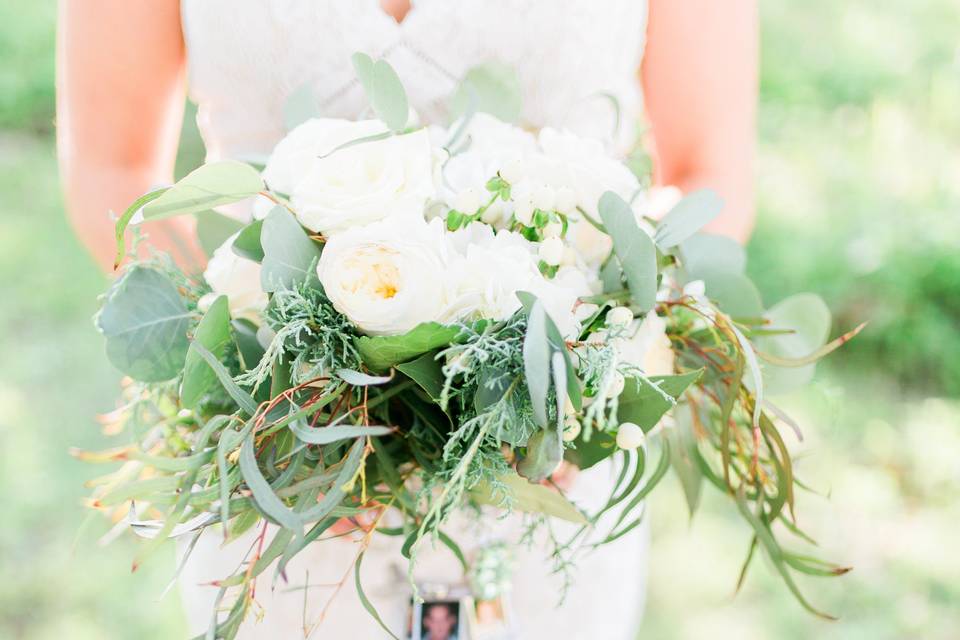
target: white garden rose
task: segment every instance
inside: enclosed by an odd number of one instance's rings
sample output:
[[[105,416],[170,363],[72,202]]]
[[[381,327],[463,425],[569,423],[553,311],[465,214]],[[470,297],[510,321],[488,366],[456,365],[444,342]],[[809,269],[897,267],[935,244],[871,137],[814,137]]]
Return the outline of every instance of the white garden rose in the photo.
[[[203,276],[215,295],[227,295],[231,315],[236,318],[246,318],[259,322],[260,315],[268,303],[267,294],[262,291],[260,275],[261,265],[256,262],[241,257],[233,251],[232,246],[237,234],[235,234],[215,250],[206,267]]]
[[[353,227],[335,235],[327,241],[318,264],[317,273],[327,295],[337,309],[362,331],[370,335],[393,335],[405,333],[423,322],[447,320],[450,297],[442,220],[435,220],[428,224],[422,218],[395,216],[369,225]]]
[[[313,118],[302,123],[289,132],[275,147],[263,172],[263,177],[270,188],[286,195],[291,195],[296,187],[304,178],[312,165],[314,159],[331,152],[339,146],[350,141],[388,131],[386,127],[380,120],[353,121],[329,118]]]
[[[613,339],[613,344],[617,351],[619,361],[639,367],[646,376],[663,375],[670,375],[674,373],[674,353],[669,339],[666,334],[666,321],[651,310],[642,321],[634,320],[624,336]]]
[[[291,203],[302,223],[313,231],[330,233],[355,225],[361,225],[393,215],[421,214],[425,201],[434,194],[434,156],[427,132],[423,130],[378,141],[366,142],[332,152],[343,144],[362,138],[386,132],[386,126],[378,120],[354,121],[324,118],[315,118],[302,123],[287,135],[274,149],[263,175],[270,188],[291,196]]]

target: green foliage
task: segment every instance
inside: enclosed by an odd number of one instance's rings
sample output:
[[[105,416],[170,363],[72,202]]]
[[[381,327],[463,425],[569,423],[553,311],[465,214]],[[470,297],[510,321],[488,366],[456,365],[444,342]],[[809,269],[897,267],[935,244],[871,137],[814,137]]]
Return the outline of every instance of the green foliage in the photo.
[[[197,222],[197,236],[201,246],[207,256],[212,256],[215,250],[221,246],[229,237],[241,230],[245,226],[241,222],[214,211],[203,211],[196,214]]]
[[[514,123],[518,121],[521,109],[521,95],[519,79],[514,69],[508,65],[493,62],[488,63],[470,68],[465,74],[451,102],[450,112],[453,119],[475,111],[488,113],[505,122]]]
[[[658,223],[654,239],[657,245],[663,249],[669,249],[681,243],[698,231],[716,217],[722,209],[723,202],[715,192],[709,189],[701,189],[685,195]]]
[[[649,311],[654,305],[657,287],[657,275],[656,248],[647,234],[639,228],[630,205],[614,193],[607,191],[600,199],[598,210],[600,217],[607,232],[613,240],[613,248],[628,283],[633,303],[642,312]]]
[[[447,345],[456,340],[464,328],[457,325],[444,325],[434,322],[421,323],[405,334],[393,336],[362,336],[357,338],[356,346],[365,364],[375,371],[382,371],[402,362],[410,360],[427,352]]]
[[[231,341],[230,321],[227,296],[218,296],[198,325],[193,339],[214,355],[218,360],[222,360]],[[180,399],[183,406],[189,409],[195,408],[201,399],[217,382],[215,373],[198,353],[195,347],[192,343],[186,355],[180,392]]]
[[[409,115],[409,106],[406,93],[400,80],[393,68],[383,59],[375,61],[366,54],[357,52],[352,57],[352,62],[358,78],[366,93],[371,106],[377,116],[392,130],[396,132],[403,130],[406,125]]]
[[[263,219],[258,219],[248,224],[241,229],[234,241],[232,247],[233,251],[241,257],[258,262],[262,262],[264,257],[264,251],[261,242],[261,238],[263,223]]]
[[[187,335],[192,315],[172,282],[158,271],[144,267],[134,267],[125,273],[111,288],[96,321],[98,329],[106,339],[107,356],[116,367],[134,379],[146,382],[156,382],[172,379],[181,372],[189,345]]]
[[[496,486],[483,480],[471,491],[470,497],[478,503],[499,506],[504,506],[524,512],[545,514],[578,524],[586,524],[587,520],[577,508],[559,492],[540,484],[535,484],[512,471],[497,477]]]
[[[202,165],[180,180],[158,198],[144,206],[143,213],[145,219],[156,219],[199,212],[246,199],[256,194],[265,188],[259,173],[247,164],[231,160],[225,160]]]
[[[260,237],[260,242],[263,252],[261,282],[264,291],[276,292],[282,289],[291,289],[297,285],[317,279],[314,270],[320,255],[320,249],[309,237],[290,212],[281,206],[276,206],[271,210],[263,221]],[[253,253],[252,241],[248,252]]]

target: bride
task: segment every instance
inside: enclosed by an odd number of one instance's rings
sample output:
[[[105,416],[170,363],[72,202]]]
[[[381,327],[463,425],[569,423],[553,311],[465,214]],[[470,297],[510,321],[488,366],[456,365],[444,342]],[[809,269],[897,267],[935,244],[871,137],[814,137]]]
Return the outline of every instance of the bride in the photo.
[[[122,0],[61,0],[58,51],[58,146],[68,212],[78,235],[102,265],[111,265],[114,246],[110,211],[118,211],[154,185],[171,182],[186,85],[198,107],[197,121],[210,159],[264,157],[284,134],[284,106],[289,96],[307,86],[323,116],[355,119],[363,114],[367,102],[350,65],[350,54],[360,50],[389,61],[403,79],[413,107],[423,122],[445,121],[447,100],[468,68],[493,60],[516,69],[522,96],[521,124],[533,128],[550,125],[605,139],[612,148],[629,149],[643,112],[649,125],[645,138],[654,159],[655,182],[688,190],[708,185],[724,197],[726,209],[709,230],[745,241],[752,224],[752,169],[756,83],[756,5],[750,1],[684,0],[539,0],[155,0],[147,4]],[[643,528],[582,558],[563,607],[554,609],[562,579],[552,574],[539,540],[514,548],[509,603],[519,638],[634,638],[643,604],[647,531]],[[349,637],[383,637],[351,588],[336,589],[353,562],[352,540],[346,536],[308,549],[289,566],[286,581],[271,585],[266,571],[256,594],[265,611],[261,621],[247,620],[240,638]],[[192,633],[204,631],[216,589],[205,584],[234,572],[252,542],[247,538],[220,548],[221,536],[207,531],[187,561],[180,584]],[[363,566],[366,591],[391,629],[404,629],[410,597],[397,543],[390,538],[372,544]],[[152,245],[167,251],[185,266],[204,264],[190,217],[144,224]],[[462,526],[459,539],[470,556],[498,539],[517,543],[522,522],[513,519]],[[440,548],[422,554],[417,581],[446,585],[462,581],[457,562]],[[593,469],[567,481],[572,500],[588,506],[606,498],[610,469]]]

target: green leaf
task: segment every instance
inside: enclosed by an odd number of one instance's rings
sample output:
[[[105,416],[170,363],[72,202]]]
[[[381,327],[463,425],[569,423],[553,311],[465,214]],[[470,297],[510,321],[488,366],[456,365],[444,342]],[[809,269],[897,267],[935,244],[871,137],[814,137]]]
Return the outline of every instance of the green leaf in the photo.
[[[427,322],[418,325],[407,333],[395,336],[362,336],[356,339],[356,345],[365,364],[373,370],[382,371],[402,362],[406,362],[427,352],[454,343],[461,331],[460,327],[433,322]]]
[[[383,59],[375,61],[366,54],[359,52],[353,55],[351,59],[359,80],[365,91],[372,107],[377,116],[393,131],[401,131],[406,125],[409,114],[409,108],[407,96],[399,77],[390,65]]]
[[[527,443],[525,456],[517,465],[517,472],[522,476],[533,482],[541,482],[556,470],[563,458],[563,447],[561,430],[555,425],[550,425],[546,428],[538,431],[530,437]]]
[[[354,569],[355,584],[360,602],[367,611],[385,632],[394,640],[400,640],[398,636],[391,631],[384,622],[373,604],[366,595],[362,587],[360,574],[363,557],[365,552],[361,551],[357,557]]]
[[[146,382],[157,382],[172,379],[182,370],[189,345],[187,336],[190,315],[175,286],[166,276],[155,270],[144,267],[133,267],[110,288],[105,303],[96,320],[98,328],[106,339],[106,349],[109,360],[120,370],[134,379]]]
[[[335,425],[317,428],[310,428],[297,421],[290,423],[290,429],[301,442],[314,445],[323,445],[342,440],[362,437],[387,435],[393,430],[389,427],[376,426]]]
[[[320,250],[303,229],[290,212],[278,205],[272,209],[263,221],[260,239],[264,254],[261,273],[261,284],[264,291],[269,292],[286,289],[315,277],[313,270],[320,256]]]
[[[698,507],[702,488],[703,473],[698,463],[698,456],[696,436],[693,431],[693,422],[690,406],[683,406],[675,413],[676,423],[674,428],[667,431],[666,436],[669,445],[671,465],[680,480],[691,518]]]
[[[197,234],[200,245],[204,252],[208,257],[213,255],[214,251],[225,243],[228,238],[244,228],[244,224],[239,221],[212,210],[206,210],[196,214],[197,222]]]
[[[225,160],[203,165],[188,174],[155,200],[143,207],[144,219],[155,219],[203,211],[218,206],[234,203],[253,196],[265,188],[259,173],[247,164],[232,160]]]
[[[253,416],[256,412],[257,408],[257,404],[253,398],[237,385],[223,364],[208,350],[201,344],[195,342],[190,346],[198,354],[202,357],[213,371],[221,385],[239,407],[248,415]]]
[[[126,247],[124,239],[125,230],[134,216],[142,207],[163,195],[167,190],[167,188],[164,188],[152,191],[137,198],[125,211],[117,221],[115,227],[116,255],[115,253],[114,269],[117,269],[125,256],[126,252]]]
[[[656,249],[652,240],[638,225],[630,205],[615,193],[608,191],[601,196],[598,207],[600,217],[607,232],[613,240],[613,248],[626,277],[634,304],[643,312],[649,311],[655,305],[657,286],[657,268]]]
[[[195,332],[194,340],[186,356],[183,379],[180,391],[181,404],[188,409],[195,408],[199,401],[217,382],[216,375],[196,350],[194,344],[201,344],[219,360],[223,358],[227,344],[231,343],[230,321],[227,297],[222,295],[216,299],[202,319]]]
[[[261,239],[263,220],[255,220],[243,228],[234,240],[232,247],[234,252],[241,257],[252,260],[256,262],[262,262],[264,255]]]
[[[310,83],[304,83],[289,95],[284,105],[283,112],[284,125],[287,132],[292,130],[304,122],[321,115],[318,99]]]
[[[247,371],[253,368],[260,360],[263,356],[265,351],[256,336],[257,328],[255,324],[246,318],[232,320],[231,323],[235,340],[241,359],[242,370]]]
[[[701,189],[686,195],[670,210],[658,224],[654,240],[663,249],[668,249],[677,245],[690,237],[715,218],[723,208],[723,201],[715,192],[709,189]]]
[[[769,322],[768,329],[789,329],[793,333],[762,336],[755,338],[754,342],[759,350],[777,356],[789,358],[800,358],[812,353],[824,345],[828,339],[831,322],[831,315],[829,309],[820,297],[810,293],[801,293],[785,299],[767,311],[765,315]],[[780,367],[765,363],[763,370],[764,386],[768,393],[784,393],[808,384],[813,377],[815,365],[811,364],[799,367]]]
[[[547,396],[550,384],[550,369],[551,347],[547,337],[546,326],[546,320],[547,316],[542,304],[537,299],[529,311],[527,329],[523,344],[524,376],[531,400],[534,417],[538,425],[542,427],[547,427]]]
[[[251,430],[244,439],[239,458],[239,466],[245,482],[252,492],[254,500],[263,512],[280,525],[297,533],[301,531],[303,525],[300,517],[285,505],[283,501],[276,495],[260,471],[258,465],[255,453],[254,432]]]
[[[466,73],[452,100],[450,111],[454,119],[466,113],[473,104],[474,110],[488,113],[505,122],[514,123],[519,120],[522,102],[519,78],[512,66],[496,62],[490,62],[470,68]]]
[[[645,382],[635,377],[627,377],[625,388],[619,399],[618,418],[621,422],[633,422],[646,431],[651,430],[674,405],[667,401],[662,394]],[[698,380],[703,373],[703,368],[685,374],[666,376],[653,376],[648,379],[663,391],[675,399],[679,399],[687,388]]]
[[[498,482],[503,484],[509,492],[508,496],[500,495],[488,481],[482,480],[471,492],[471,496],[477,503],[499,506],[506,501],[512,503],[512,507],[517,510],[530,513],[541,513],[579,524],[587,524],[587,518],[566,498],[562,494],[543,485],[532,483],[512,471],[498,477]]]
[[[744,274],[746,263],[746,254],[744,248],[734,240],[725,236],[702,233],[698,233],[683,241],[680,248],[683,268],[688,282],[693,280],[704,279],[711,274],[719,272]]]
[[[425,391],[432,400],[439,402],[445,380],[440,363],[436,359],[436,352],[428,352],[413,360],[396,365],[397,370],[413,380]]]
[[[565,451],[565,458],[576,465],[581,470],[590,468],[620,450],[616,445],[614,436],[609,433],[594,431],[588,441],[581,435],[575,441],[575,447]]]
[[[734,318],[760,318],[763,314],[763,307],[759,291],[748,277],[739,273],[717,271],[705,275],[701,278],[704,282],[706,296],[717,304],[722,311]]]

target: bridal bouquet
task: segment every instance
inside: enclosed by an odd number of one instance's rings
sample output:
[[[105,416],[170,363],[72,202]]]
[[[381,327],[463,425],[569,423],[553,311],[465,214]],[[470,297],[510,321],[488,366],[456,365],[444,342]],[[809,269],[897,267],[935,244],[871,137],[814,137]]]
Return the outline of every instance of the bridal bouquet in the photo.
[[[126,429],[133,444],[81,458],[125,463],[97,483],[94,505],[126,512],[124,522],[147,540],[140,557],[170,537],[193,534],[218,523],[228,539],[267,521],[278,526],[238,573],[220,580],[220,615],[208,637],[233,637],[253,599],[253,583],[272,565],[281,577],[289,560],[344,518],[364,533],[357,564],[371,535],[404,536],[403,553],[414,563],[420,545],[439,541],[467,561],[444,527],[451,513],[469,504],[579,523],[577,534],[544,551],[560,564],[579,546],[610,543],[639,525],[643,501],[671,469],[679,475],[692,509],[704,480],[730,497],[752,533],[746,565],[760,547],[804,606],[792,574],[833,575],[844,569],[783,549],[774,535],[774,525],[803,539],[792,514],[797,481],[781,429],[794,424],[766,398],[770,392],[808,381],[813,363],[855,333],[827,342],[830,315],[816,296],[798,294],[766,310],[744,271],[744,253],[734,242],[698,231],[720,211],[721,201],[709,191],[680,194],[644,190],[638,178],[594,141],[549,128],[534,134],[470,108],[448,129],[410,127],[406,95],[390,66],[359,54],[353,60],[377,118],[365,121],[308,118],[277,145],[262,170],[233,160],[206,164],[172,186],[141,196],[117,222],[118,265],[125,255],[125,230],[132,220],[191,214],[230,235],[213,253],[202,277],[185,273],[160,254],[131,261],[105,296],[96,321],[112,363],[126,374],[123,406],[108,417],[112,430]],[[567,499],[550,478],[564,463],[581,469],[611,463],[618,471],[603,510],[591,514]],[[248,200],[254,220],[235,231],[212,208]],[[386,512],[401,514],[402,526],[386,526]],[[357,579],[360,599],[377,616]]]

